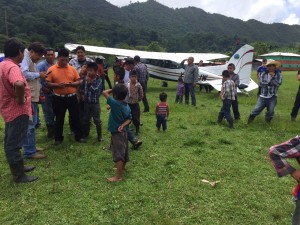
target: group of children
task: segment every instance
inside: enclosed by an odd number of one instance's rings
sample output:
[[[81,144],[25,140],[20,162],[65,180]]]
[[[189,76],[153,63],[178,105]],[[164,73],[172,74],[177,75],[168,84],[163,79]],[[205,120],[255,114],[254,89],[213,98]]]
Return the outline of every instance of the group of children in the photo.
[[[100,109],[99,98],[101,91],[107,100],[108,108],[110,111],[108,123],[108,130],[111,134],[111,138],[110,149],[112,153],[112,158],[116,165],[116,175],[106,179],[111,182],[121,181],[123,172],[126,164],[129,160],[128,147],[128,141],[130,141],[136,150],[142,143],[136,137],[140,132],[140,112],[139,101],[141,101],[143,97],[143,89],[138,80],[137,74],[135,70],[131,70],[129,76],[129,83],[124,82],[125,71],[123,67],[118,67],[114,68],[114,78],[115,85],[113,89],[103,90],[102,89],[101,79],[97,76],[97,65],[93,62],[88,62],[86,65],[87,72],[80,89],[81,99],[84,103],[83,129],[85,136],[88,136],[90,129],[90,121],[93,116],[96,127],[99,141],[102,141],[102,123],[100,119]],[[161,101],[156,104],[156,112],[157,122],[156,124],[158,131],[162,125],[164,132],[167,128],[166,121],[169,114],[169,109],[167,101],[167,94],[163,92],[159,95]],[[136,136],[131,131],[128,126],[132,121],[136,131]]]

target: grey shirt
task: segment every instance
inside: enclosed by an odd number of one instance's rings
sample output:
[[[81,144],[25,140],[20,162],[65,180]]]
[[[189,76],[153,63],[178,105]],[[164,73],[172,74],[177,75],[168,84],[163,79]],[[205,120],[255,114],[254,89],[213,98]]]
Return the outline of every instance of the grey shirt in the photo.
[[[198,67],[194,64],[190,65],[184,65],[184,61],[182,62],[181,63],[181,67],[185,69],[184,76],[184,83],[190,84],[194,83],[198,81],[199,73]]]

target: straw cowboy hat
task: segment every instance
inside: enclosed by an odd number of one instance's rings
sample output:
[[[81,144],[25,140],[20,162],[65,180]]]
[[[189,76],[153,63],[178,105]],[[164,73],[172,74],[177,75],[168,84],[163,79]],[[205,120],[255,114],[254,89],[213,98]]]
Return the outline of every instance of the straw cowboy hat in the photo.
[[[266,66],[271,65],[275,65],[277,68],[281,66],[281,63],[277,61],[273,60],[268,60],[266,64]]]

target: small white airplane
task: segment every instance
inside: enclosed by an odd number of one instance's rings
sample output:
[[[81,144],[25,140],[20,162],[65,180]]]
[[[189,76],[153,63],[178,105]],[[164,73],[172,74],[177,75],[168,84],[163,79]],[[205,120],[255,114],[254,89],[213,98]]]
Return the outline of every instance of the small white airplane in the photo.
[[[184,69],[180,65],[181,61],[189,57],[194,57],[194,62],[215,60],[216,59],[229,58],[226,55],[214,53],[179,53],[157,52],[152,52],[133,50],[115,48],[101,47],[86,45],[66,43],[65,48],[71,51],[75,49],[78,46],[84,46],[86,51],[104,54],[120,56],[133,57],[138,54],[142,60],[147,66],[150,76],[159,79],[169,81],[177,81],[179,77],[184,75]],[[214,87],[217,91],[221,91],[222,81],[222,71],[227,69],[228,63],[232,63],[236,66],[235,73],[239,74],[241,84],[238,89],[238,92],[241,92],[241,89],[247,92],[252,90],[258,87],[256,83],[251,78],[251,73],[253,57],[253,47],[246,44],[236,51],[227,63],[223,65],[199,67],[199,79],[198,84],[210,85]]]

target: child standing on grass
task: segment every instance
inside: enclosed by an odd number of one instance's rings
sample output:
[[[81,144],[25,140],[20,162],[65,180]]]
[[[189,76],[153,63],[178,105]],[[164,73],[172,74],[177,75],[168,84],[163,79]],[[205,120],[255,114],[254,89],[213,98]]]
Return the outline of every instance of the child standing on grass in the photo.
[[[300,137],[298,134],[297,136],[289,140],[278,145],[273,146],[270,148],[269,155],[273,165],[277,172],[279,178],[285,176],[289,174],[297,181],[297,184],[292,193],[293,195],[293,199],[295,202],[295,208],[294,213],[292,219],[292,225],[300,225],[300,170],[297,170],[288,163],[287,159],[289,158],[293,158],[297,160],[298,164],[300,164]]]
[[[102,122],[100,118],[100,105],[99,101],[100,95],[103,90],[103,82],[101,78],[97,75],[98,65],[94,62],[87,62],[86,66],[87,76],[83,77],[83,82],[80,88],[80,97],[82,102],[84,103],[83,120],[82,130],[84,138],[88,137],[90,132],[90,125],[91,117],[93,117],[93,120],[96,126],[97,135],[97,139],[99,142],[103,141],[102,136]]]
[[[126,164],[129,160],[128,145],[127,130],[129,125],[131,121],[131,112],[128,104],[124,101],[127,95],[128,90],[126,86],[122,84],[116,84],[112,90],[111,89],[103,91],[103,96],[107,99],[107,103],[110,107],[111,111],[110,112],[108,124],[108,129],[111,134],[111,148],[113,160],[116,164],[116,176],[106,179],[110,182],[122,181],[122,174]],[[110,96],[111,92],[113,95],[113,97]]]
[[[135,70],[131,70],[129,75],[130,81],[127,85],[128,87],[128,93],[126,101],[127,101],[129,106],[131,110],[132,116],[132,121],[136,129],[136,135],[138,136],[140,133],[140,110],[139,101],[141,101],[143,97],[143,89],[141,85],[137,80],[137,74]]]
[[[159,131],[161,126],[162,126],[164,132],[167,128],[167,119],[169,116],[169,107],[167,101],[167,94],[164,92],[162,92],[159,96],[160,100],[161,101],[157,103],[156,108],[156,116],[157,120],[156,125],[158,131]]]
[[[180,102],[178,103],[182,104],[183,96],[185,92],[184,86],[183,79],[182,77],[179,77],[177,87],[176,97],[175,101],[176,103]]]
[[[223,119],[223,117],[225,117],[229,124],[229,128],[233,128],[233,120],[231,116],[230,109],[232,102],[232,100],[235,100],[235,87],[234,80],[233,82],[230,78],[230,75],[228,70],[224,70],[222,73],[223,79],[223,84],[221,90],[220,96],[223,102],[223,103],[220,113],[219,111],[218,121],[219,125],[222,121]]]

